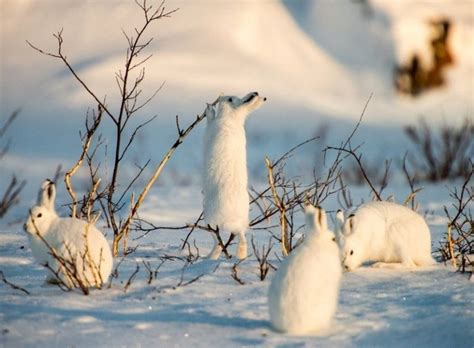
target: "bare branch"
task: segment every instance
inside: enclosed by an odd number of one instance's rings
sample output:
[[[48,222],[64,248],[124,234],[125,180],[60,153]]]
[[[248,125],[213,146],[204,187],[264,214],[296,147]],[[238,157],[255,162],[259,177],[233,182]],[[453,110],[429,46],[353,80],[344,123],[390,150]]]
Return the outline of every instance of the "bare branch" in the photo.
[[[8,212],[10,208],[19,203],[19,196],[26,184],[25,180],[19,182],[15,175],[13,176],[2,197],[0,201],[0,219]]]
[[[346,153],[352,156],[356,161],[358,165],[365,180],[371,189],[371,190],[377,199],[378,201],[382,201],[382,199],[379,193],[374,186],[371,181],[368,177],[366,172],[361,162],[361,155],[357,155],[351,148],[347,149],[343,147],[336,147],[328,146],[327,149],[330,150],[337,150],[335,151]]]
[[[137,263],[136,268],[132,274],[131,274],[124,287],[124,292],[127,292],[132,283],[134,279],[138,273],[140,269],[139,265]]]
[[[11,288],[15,290],[19,290],[26,294],[27,295],[31,295],[30,292],[23,288],[8,281],[5,276],[3,271],[1,269],[0,272],[0,277],[3,282],[4,283],[11,287]]]
[[[56,54],[49,52],[44,51],[40,49],[31,43],[27,39],[26,41],[29,46],[40,53],[49,56],[59,59],[63,62],[75,78],[88,93],[115,123],[117,123],[117,121],[113,114],[109,111],[105,104],[101,102],[99,98],[96,95],[88,86],[79,76],[76,72],[67,59],[62,53],[62,46],[63,42],[62,33],[62,29],[56,34],[52,34],[57,39],[58,43],[57,53]]]
[[[251,242],[255,257],[256,257],[259,265],[259,280],[264,281],[267,275],[270,268],[275,268],[269,263],[268,258],[273,246],[272,238],[270,238],[267,247],[263,246],[261,252],[259,251],[258,247],[254,241],[254,239],[252,236]]]
[[[238,266],[246,259],[242,259],[232,265],[232,269],[231,276],[237,283],[241,285],[245,285],[245,283],[240,277],[238,273]]]
[[[77,210],[77,196],[72,186],[71,181],[72,176],[73,176],[82,164],[84,159],[88,152],[93,139],[94,135],[100,124],[102,118],[103,110],[99,104],[97,117],[94,117],[94,121],[91,128],[88,127],[87,122],[86,124],[87,132],[83,140],[81,156],[80,154],[79,158],[69,171],[66,172],[64,180],[67,191],[71,197],[72,201],[71,216],[77,218],[76,208]]]
[[[20,112],[20,109],[16,109],[18,110],[13,111],[6,121],[0,128],[0,138],[1,138],[5,135],[7,131],[14,121],[18,116]]]

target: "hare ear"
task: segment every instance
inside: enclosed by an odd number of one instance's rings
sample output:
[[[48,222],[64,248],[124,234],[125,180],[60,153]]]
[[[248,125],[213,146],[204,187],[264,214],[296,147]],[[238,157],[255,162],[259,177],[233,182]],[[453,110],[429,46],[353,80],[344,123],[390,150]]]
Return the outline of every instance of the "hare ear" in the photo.
[[[335,221],[335,233],[338,240],[341,241],[343,238],[344,217],[344,215],[343,211],[340,209],[339,209],[336,214]]]
[[[214,119],[221,115],[223,106],[224,106],[224,98],[223,96],[219,96],[215,104],[214,109]]]
[[[355,228],[356,223],[354,214],[351,214],[346,221],[344,225],[344,235],[347,236],[353,233]]]
[[[308,201],[307,201],[304,206],[305,216],[306,229],[309,231],[313,232],[315,230],[316,224],[316,208]]]
[[[46,179],[41,186],[41,189],[39,193],[38,201],[38,205],[42,206],[50,210],[54,210],[54,205],[56,194],[55,185],[51,180],[47,179]]]
[[[342,230],[344,223],[344,212],[340,209],[339,209],[336,214],[335,223],[335,230],[339,232],[342,232]]]
[[[212,104],[207,104],[206,110],[205,111],[205,115],[207,119],[208,124],[209,123],[213,120],[215,119],[215,110]]]
[[[319,231],[327,231],[328,227],[327,223],[327,219],[326,214],[324,209],[320,207],[317,207],[316,222],[317,227],[318,225]]]

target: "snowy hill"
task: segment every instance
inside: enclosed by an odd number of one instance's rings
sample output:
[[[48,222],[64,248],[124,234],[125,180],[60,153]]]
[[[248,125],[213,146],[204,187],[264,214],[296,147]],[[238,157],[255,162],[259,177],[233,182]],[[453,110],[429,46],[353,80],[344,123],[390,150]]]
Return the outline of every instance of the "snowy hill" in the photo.
[[[412,123],[421,115],[436,123],[446,120],[458,122],[472,111],[474,74],[473,13],[469,1],[440,2],[433,6],[424,6],[420,3],[374,1],[370,17],[357,2],[295,1],[243,1],[234,3],[217,1],[167,1],[167,7],[180,9],[172,18],[161,20],[148,34],[156,38],[150,50],[154,55],[147,66],[145,87],[149,94],[165,81],[165,86],[158,96],[141,115],[141,120],[154,113],[161,115],[145,134],[144,151],[155,157],[161,153],[158,149],[170,143],[174,136],[173,122],[176,114],[188,118],[202,111],[204,103],[220,93],[241,94],[257,89],[270,100],[248,124],[249,131],[259,134],[269,133],[281,138],[282,129],[292,134],[293,143],[310,136],[323,121],[342,134],[357,119],[368,96],[374,94],[364,120],[367,134],[383,134],[389,145],[401,138],[400,124]],[[23,111],[14,129],[26,136],[14,141],[9,162],[11,166],[32,154],[49,157],[54,163],[66,162],[78,142],[77,133],[87,108],[92,105],[91,99],[58,61],[38,54],[25,44],[25,39],[45,49],[55,49],[55,41],[50,35],[64,27],[64,51],[84,80],[101,96],[106,96],[111,106],[118,96],[113,73],[123,67],[125,41],[121,29],[130,32],[141,20],[134,2],[39,2],[26,1],[2,1],[2,69],[1,114],[6,115],[19,106]],[[415,99],[398,96],[392,85],[392,71],[394,63],[426,45],[426,19],[441,15],[451,17],[456,25],[452,36],[457,64],[449,71],[449,85]],[[62,146],[51,146],[49,139],[53,133]],[[370,147],[378,145],[376,137]],[[269,144],[270,152],[277,144]],[[250,144],[251,154],[256,149]]]
[[[148,75],[150,85],[156,85],[165,80],[169,84],[165,90],[166,96],[176,98],[168,104],[174,106],[184,92],[193,94],[183,102],[202,102],[202,97],[229,90],[241,93],[250,88],[263,90],[279,104],[309,105],[316,111],[332,110],[334,114],[344,117],[354,113],[352,106],[357,105],[371,92],[384,100],[374,99],[374,104],[391,102],[395,105],[402,105],[391,88],[391,66],[415,51],[425,55],[429,28],[425,25],[430,18],[445,16],[453,19],[456,24],[453,40],[459,63],[456,69],[465,74],[465,78],[454,82],[468,88],[465,95],[472,91],[472,36],[472,7],[468,1],[455,2],[439,2],[434,6],[426,6],[408,1],[391,2],[375,0],[371,15],[365,14],[362,6],[355,2],[295,1],[285,4],[278,1],[245,1],[237,3],[214,1],[197,2],[185,1],[167,1],[168,8],[181,8],[174,16],[159,23],[151,33],[157,37],[155,56],[150,65]],[[123,37],[120,29],[132,30],[132,23],[141,21],[134,5],[127,2],[86,4],[79,1],[70,1],[59,6],[53,2],[45,3],[8,1],[3,3],[5,24],[2,31],[4,46],[4,69],[21,69],[35,83],[36,77],[59,80],[60,86],[47,86],[67,99],[58,104],[74,103],[80,106],[88,105],[90,101],[71,80],[67,73],[57,73],[62,67],[47,58],[38,56],[23,42],[27,39],[43,47],[55,47],[50,34],[64,27],[65,48],[71,60],[98,91],[112,96],[114,80],[110,74],[123,65]],[[22,104],[20,92],[12,87],[17,104]],[[6,74],[6,83],[18,82],[18,77]],[[29,16],[28,25],[20,25],[23,16]],[[50,15],[57,17],[57,21],[44,21]],[[436,93],[437,98],[450,93]],[[415,107],[420,101],[414,101],[410,107]]]

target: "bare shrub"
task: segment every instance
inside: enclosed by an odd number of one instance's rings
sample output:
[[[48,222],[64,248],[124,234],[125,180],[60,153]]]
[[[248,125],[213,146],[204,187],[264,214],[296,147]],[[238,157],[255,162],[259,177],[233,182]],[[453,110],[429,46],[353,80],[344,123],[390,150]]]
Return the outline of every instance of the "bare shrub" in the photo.
[[[273,243],[272,238],[270,238],[267,245],[262,247],[260,251],[258,245],[254,242],[254,238],[252,236],[251,242],[254,254],[258,262],[259,268],[259,280],[264,281],[270,269],[271,268],[275,270],[275,267],[271,265],[268,259],[271,251],[273,247]]]
[[[155,267],[152,266],[150,262],[146,261],[142,261],[142,262],[144,266],[147,271],[147,284],[151,285],[152,282],[155,278],[156,280],[160,269],[166,261],[166,260],[167,259],[163,260]]]
[[[415,146],[416,155],[408,157],[408,162],[414,170],[417,179],[430,181],[434,182],[446,179],[454,179],[460,177],[466,178],[470,174],[471,166],[470,162],[473,158],[474,154],[474,123],[467,117],[459,127],[455,127],[444,124],[437,132],[422,118],[418,126],[409,126],[405,128],[405,132],[408,137]]]
[[[20,181],[18,179],[14,173],[11,178],[2,195],[0,195],[0,219],[14,206],[19,203],[20,199],[20,194],[26,184],[26,180]],[[10,147],[10,142],[8,139],[4,144],[3,141],[8,130],[11,125],[18,116],[19,114],[19,110],[16,110],[9,116],[5,122],[0,128],[0,141],[2,141],[2,144],[0,144],[0,162],[8,151]]]
[[[403,203],[406,207],[409,203],[411,205],[411,209],[415,211],[419,211],[419,206],[416,202],[416,197],[417,193],[424,189],[421,187],[416,187],[417,185],[416,175],[410,174],[409,170],[407,166],[407,155],[406,153],[403,159],[402,166],[402,167],[405,178],[410,188],[410,192]]]
[[[460,189],[456,188],[451,191],[450,195],[453,200],[452,207],[454,213],[450,213],[448,207],[443,207],[448,220],[447,231],[442,241],[438,250],[443,261],[449,261],[461,272],[468,272],[472,275],[474,268],[474,221],[471,209],[474,201],[474,187],[471,180],[473,176],[474,168],[471,162],[471,171],[464,181]]]

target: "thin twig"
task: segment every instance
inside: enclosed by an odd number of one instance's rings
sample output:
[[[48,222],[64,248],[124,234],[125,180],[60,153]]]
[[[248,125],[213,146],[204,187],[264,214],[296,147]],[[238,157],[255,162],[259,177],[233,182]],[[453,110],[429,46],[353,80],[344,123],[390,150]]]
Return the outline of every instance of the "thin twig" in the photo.
[[[8,281],[5,276],[3,271],[1,269],[0,272],[0,277],[2,281],[13,289],[15,290],[19,290],[23,292],[28,295],[31,295],[30,292],[23,288]]]

